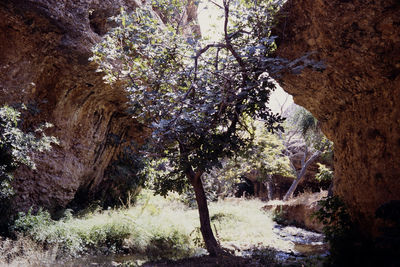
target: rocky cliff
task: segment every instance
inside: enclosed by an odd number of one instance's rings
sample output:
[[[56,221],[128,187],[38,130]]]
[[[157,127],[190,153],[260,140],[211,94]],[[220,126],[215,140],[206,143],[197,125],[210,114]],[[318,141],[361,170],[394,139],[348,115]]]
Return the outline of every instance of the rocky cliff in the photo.
[[[34,0],[1,0],[0,8],[0,104],[6,103],[11,105],[24,103],[28,108],[24,116],[24,129],[29,130],[44,122],[49,122],[55,125],[47,133],[56,136],[61,144],[53,148],[51,152],[36,155],[34,159],[38,167],[35,171],[23,167],[16,172],[14,187],[16,192],[15,209],[26,209],[32,206],[43,206],[52,210],[63,208],[72,203],[100,199],[109,202],[118,200],[119,191],[127,184],[135,182],[135,173],[130,167],[135,161],[134,143],[141,141],[143,133],[141,126],[135,123],[126,111],[126,96],[122,86],[104,84],[100,73],[96,73],[96,66],[87,61],[91,54],[91,48],[111,26],[107,18],[118,13],[122,6],[128,10],[140,5],[140,1],[130,0]],[[196,20],[195,6],[191,4],[187,10],[187,20]]]
[[[299,75],[286,74],[280,81],[283,88],[294,96],[295,102],[307,108],[322,122],[323,132],[335,143],[335,192],[341,196],[350,208],[351,215],[366,233],[377,233],[380,222],[375,217],[375,211],[382,205],[392,200],[400,200],[400,24],[400,2],[396,0],[368,0],[364,1],[322,0],[317,1],[305,0],[289,0],[285,6],[278,33],[279,37],[279,55],[286,58],[295,59],[311,51],[317,52],[312,57],[325,62],[326,70],[319,72],[309,69],[304,71]]]

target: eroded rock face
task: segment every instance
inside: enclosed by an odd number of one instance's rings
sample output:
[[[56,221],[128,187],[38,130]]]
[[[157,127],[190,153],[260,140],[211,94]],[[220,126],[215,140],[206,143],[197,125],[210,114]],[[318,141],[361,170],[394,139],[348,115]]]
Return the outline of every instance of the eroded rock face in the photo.
[[[134,0],[76,0],[32,0],[12,1],[2,0],[0,7],[0,104],[10,104],[25,103],[29,109],[24,116],[24,127],[28,130],[44,122],[49,122],[55,125],[46,133],[55,136],[60,140],[60,145],[53,148],[50,152],[37,155],[34,159],[38,167],[35,171],[21,167],[15,175],[16,208],[25,210],[32,206],[42,206],[54,210],[65,207],[74,200],[81,201],[103,198],[106,202],[120,191],[120,186],[135,178],[134,171],[129,168],[135,155],[132,143],[141,142],[144,132],[142,127],[134,122],[126,110],[127,99],[122,85],[104,85],[101,73],[96,73],[96,66],[87,60],[91,55],[91,48],[111,26],[107,18],[118,13],[123,5],[127,11],[142,3]],[[196,19],[192,14],[195,7],[191,5],[188,9],[188,19]]]
[[[309,230],[318,232],[322,233],[324,225],[312,215],[320,209],[318,202],[328,195],[328,191],[322,191],[317,193],[306,193],[298,197],[293,198],[288,201],[277,201],[279,200],[272,201],[263,207],[263,210],[270,211],[274,213],[276,218],[280,224],[287,225],[294,225],[300,227],[305,228]]]
[[[335,192],[341,196],[350,208],[352,216],[366,233],[378,234],[379,222],[375,217],[375,210],[388,201],[400,199],[400,18],[400,4],[398,0],[356,1],[322,0],[318,1],[302,0],[289,0],[284,9],[286,16],[279,27],[280,43],[278,54],[283,57],[293,59],[301,56],[310,51],[315,51],[314,59],[323,61],[327,68],[320,72],[309,69],[298,75],[286,74],[280,81],[283,88],[294,96],[295,102],[307,108],[322,122],[323,131],[335,144]]]

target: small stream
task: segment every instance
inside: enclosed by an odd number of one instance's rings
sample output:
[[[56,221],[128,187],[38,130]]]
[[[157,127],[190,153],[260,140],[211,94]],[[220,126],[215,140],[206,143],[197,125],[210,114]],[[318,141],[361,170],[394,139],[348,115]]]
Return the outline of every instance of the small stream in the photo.
[[[324,240],[324,235],[322,234],[310,231],[300,228],[292,226],[283,226],[278,224],[274,226],[273,232],[277,235],[277,238],[283,241],[288,244],[288,247],[284,249],[278,249],[277,258],[281,261],[285,261],[291,259],[302,258],[312,256],[319,256],[323,257],[328,255],[329,251],[328,244]]]
[[[298,260],[310,257],[323,257],[327,256],[329,252],[327,243],[324,240],[324,235],[322,234],[306,230],[298,227],[275,224],[273,230],[274,236],[270,242],[262,244],[263,246],[267,246],[276,251],[275,258],[282,263],[295,262]],[[240,250],[235,253],[237,256],[250,257],[257,251],[257,246],[242,246]],[[240,246],[236,246],[231,243],[227,246],[236,248]]]

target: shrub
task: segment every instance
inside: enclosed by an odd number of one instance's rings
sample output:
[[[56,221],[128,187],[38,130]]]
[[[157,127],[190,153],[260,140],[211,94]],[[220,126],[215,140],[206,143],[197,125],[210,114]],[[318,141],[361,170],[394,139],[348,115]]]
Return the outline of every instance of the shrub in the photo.
[[[319,163],[317,163],[319,170],[318,168],[318,172],[315,177],[318,181],[327,181],[325,180],[332,181],[333,179],[334,174],[333,172],[330,168],[323,164]]]
[[[160,202],[156,196],[151,200],[142,197],[138,200],[143,202],[144,207],[140,206],[122,210],[95,211],[85,215],[81,214],[79,218],[74,218],[69,210],[64,217],[57,221],[52,219],[47,211],[39,210],[35,215],[30,209],[26,214],[21,212],[13,225],[12,229],[16,234],[21,233],[30,238],[38,244],[48,248],[58,247],[57,258],[74,257],[85,254],[103,254],[127,252],[138,253],[145,253],[149,259],[171,258],[175,259],[189,256],[194,252],[189,230],[182,229],[182,225],[178,226],[172,226],[173,216],[180,216],[183,211],[183,204],[172,216],[165,213],[171,213],[173,206],[170,202]],[[161,207],[167,203],[171,206],[167,208]],[[194,223],[190,219],[188,223]]]
[[[277,223],[279,224],[283,224],[283,225],[287,224],[287,218],[286,211],[283,210],[282,206],[278,206],[280,207],[275,208],[272,214],[272,220]]]
[[[14,195],[14,191],[12,187],[13,172],[21,165],[25,165],[35,170],[36,166],[32,158],[32,154],[35,152],[41,152],[50,150],[53,143],[58,144],[58,140],[52,136],[46,136],[43,131],[53,125],[46,123],[34,130],[34,132],[23,132],[20,128],[21,113],[13,108],[6,105],[0,107],[0,214],[2,214],[0,221],[0,233],[8,233],[8,224],[15,212],[10,209]]]
[[[392,242],[397,238],[393,234],[389,237],[382,236],[376,239],[368,238],[359,231],[351,220],[344,203],[338,196],[332,196],[320,201],[319,204],[321,208],[315,215],[324,225],[325,238],[330,243],[330,255],[326,258],[325,265],[328,266],[399,266],[398,254],[399,250],[399,242]],[[398,232],[399,227],[396,228]]]
[[[48,211],[43,211],[41,208],[34,216],[32,213],[32,208],[28,211],[27,215],[23,212],[18,213],[18,218],[14,221],[14,225],[12,226],[12,230],[18,232],[26,232],[33,233],[33,231],[50,226],[53,222],[50,215]]]
[[[146,250],[146,254],[151,260],[164,258],[171,259],[176,259],[185,257],[189,257],[191,255],[192,249],[190,246],[191,240],[190,242],[190,237],[182,233],[175,229],[167,235],[164,233],[158,233],[150,238],[150,244]]]
[[[124,240],[130,236],[132,231],[132,224],[125,220],[115,220],[111,222],[101,223],[93,225],[85,224],[84,220],[75,219],[66,217],[59,221],[52,220],[49,213],[40,209],[34,216],[30,210],[27,214],[20,213],[12,228],[16,232],[20,232],[32,238],[34,241],[47,247],[58,247],[57,253],[59,257],[66,255],[76,256],[85,252],[90,252],[90,250],[104,250],[100,252],[107,254],[111,252],[113,253],[121,250]]]
[[[346,264],[348,259],[343,261],[343,258],[351,258],[353,252],[352,245],[354,241],[353,228],[351,221],[344,202],[337,196],[330,196],[318,202],[320,207],[320,209],[313,214],[320,222],[324,224],[323,231],[325,235],[325,239],[330,243],[330,254],[326,261],[326,265]]]

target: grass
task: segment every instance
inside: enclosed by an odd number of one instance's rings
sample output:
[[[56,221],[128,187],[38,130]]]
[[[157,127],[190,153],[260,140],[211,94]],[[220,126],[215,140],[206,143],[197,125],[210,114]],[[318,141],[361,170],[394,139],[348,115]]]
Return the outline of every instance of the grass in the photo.
[[[28,214],[19,218],[15,224],[15,230],[24,234],[25,238],[30,238],[35,244],[39,244],[47,254],[52,251],[51,255],[46,255],[51,261],[73,257],[77,257],[82,255],[133,254],[143,255],[146,260],[169,259],[179,259],[204,254],[205,250],[201,247],[202,241],[199,229],[198,211],[187,207],[180,200],[180,196],[172,194],[165,198],[153,195],[151,191],[143,190],[139,197],[135,206],[123,209],[97,210],[75,217],[68,212],[64,218],[58,221],[52,220],[47,212],[40,212],[36,215]],[[275,249],[282,250],[288,250],[291,244],[277,238],[272,229],[274,225],[271,214],[264,212],[261,208],[266,204],[258,200],[248,200],[232,198],[227,199],[209,204],[211,222],[217,238],[222,246],[234,251],[241,251],[252,248],[270,246]],[[12,255],[7,258],[0,259],[0,263],[5,262],[11,262],[16,259]],[[7,255],[6,251],[1,251],[0,245],[0,254]],[[22,253],[13,253],[17,255]]]
[[[192,255],[194,248],[191,241],[190,234],[193,230],[193,224],[195,224],[195,216],[187,216],[192,212],[186,209],[184,205],[176,201],[167,200],[157,196],[152,196],[150,192],[145,191],[140,197],[137,205],[128,209],[119,209],[102,211],[98,210],[78,218],[69,215],[58,221],[52,220],[47,212],[42,211],[35,215],[28,214],[19,218],[15,223],[14,227],[17,232],[21,232],[30,237],[36,242],[47,247],[58,247],[57,258],[68,256],[75,257],[84,254],[100,253],[105,254],[125,252],[146,254],[150,259],[165,258],[178,258]]]
[[[238,244],[247,244],[270,243],[273,234],[272,229],[273,223],[269,215],[261,211],[262,206],[266,204],[258,200],[228,199],[227,200],[210,203],[210,211],[212,222],[215,226],[220,241],[223,245],[227,242],[235,242]]]

